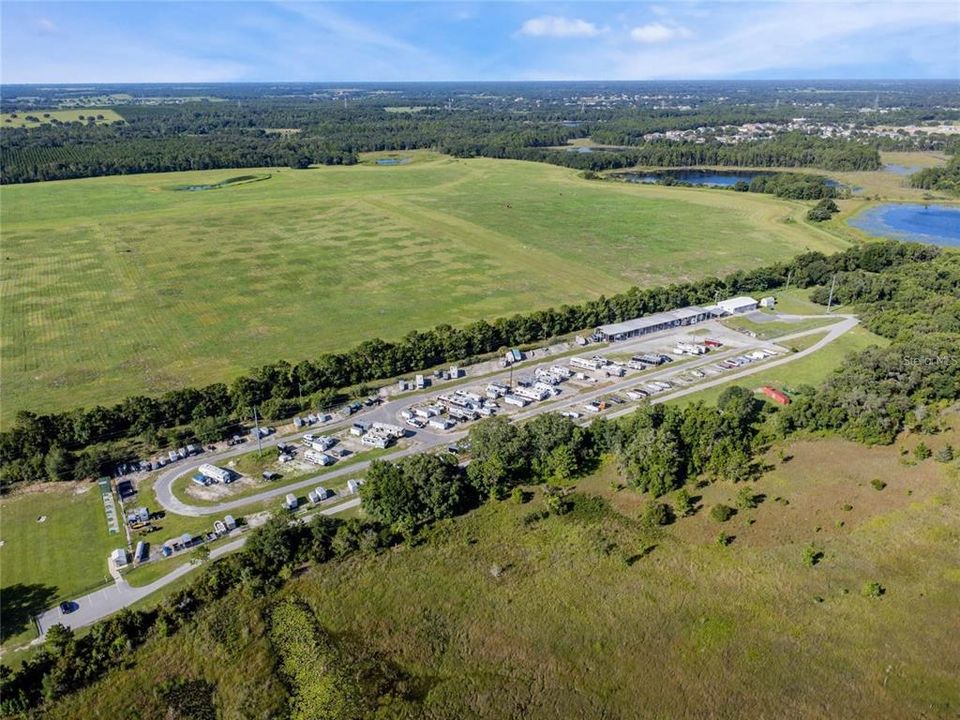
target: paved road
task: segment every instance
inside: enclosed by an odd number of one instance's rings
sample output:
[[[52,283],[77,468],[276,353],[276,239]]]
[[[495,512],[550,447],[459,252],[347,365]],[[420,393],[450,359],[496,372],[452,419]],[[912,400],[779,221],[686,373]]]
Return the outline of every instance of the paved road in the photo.
[[[184,556],[184,564],[150,584],[142,587],[131,586],[127,581],[122,579],[111,585],[74,600],[79,608],[68,614],[62,613],[59,606],[49,609],[36,617],[39,637],[30,644],[42,642],[49,627],[58,623],[74,629],[92,624],[122,609],[130,606],[175,581],[200,566]],[[246,535],[210,550],[210,559],[215,559],[241,548],[246,542]],[[332,515],[357,507],[361,501],[359,497],[353,497],[347,501],[326,509],[320,510],[319,514]],[[307,519],[309,515],[297,519]]]
[[[319,483],[364,473],[371,461],[365,461],[330,470],[304,480],[270,489],[258,494],[207,506],[191,505],[177,498],[172,491],[173,481],[206,462],[218,463],[231,457],[252,451],[249,444],[212,456],[195,459],[188,464],[172,467],[161,474],[154,485],[158,501],[167,511],[182,515],[199,516],[221,515],[242,507],[313,487]],[[634,387],[641,383],[674,375],[682,371],[716,363],[728,357],[743,354],[748,348],[740,346],[709,354],[684,363],[680,368],[670,365],[639,377],[632,374],[614,383],[602,383],[594,390],[565,392],[554,400],[536,404],[509,416],[512,420],[523,420],[545,412],[556,412],[588,403],[594,399]],[[770,348],[800,337],[828,331],[827,335],[810,348],[773,360],[751,365],[743,370],[725,372],[720,376],[655,398],[652,402],[661,402],[712,387],[805,357],[837,339],[858,323],[854,316],[836,315],[838,322],[831,325],[806,329],[771,340],[752,340],[749,349]],[[467,431],[436,433],[423,429],[416,432],[411,446],[382,457],[392,460],[440,446],[452,444],[467,436]],[[442,392],[444,388],[435,389],[389,402],[364,413],[364,419],[395,423],[401,410]],[[648,336],[632,341],[617,343],[606,348],[604,352],[629,353],[654,339]],[[508,371],[482,377],[474,378],[474,382],[492,382],[507,377]],[[633,404],[604,415],[614,418],[634,410]],[[271,439],[264,445],[274,445],[279,441],[290,442],[303,433],[297,435]],[[323,428],[330,431],[348,425],[350,420]],[[781,316],[794,320],[824,316]],[[542,360],[549,362],[549,355]]]

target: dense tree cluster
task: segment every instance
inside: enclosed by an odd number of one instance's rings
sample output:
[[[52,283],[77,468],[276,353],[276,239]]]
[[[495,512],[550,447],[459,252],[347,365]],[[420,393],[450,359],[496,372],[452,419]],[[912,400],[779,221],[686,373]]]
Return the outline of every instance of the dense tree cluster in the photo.
[[[834,300],[856,306],[865,326],[872,331],[894,341],[889,347],[868,349],[845,363],[818,392],[801,396],[781,415],[786,429],[837,430],[861,442],[889,443],[920,408],[956,399],[960,394],[960,290],[960,254],[949,252],[940,254],[928,262],[908,262],[884,271],[869,263],[856,270],[838,272]],[[814,301],[826,303],[828,294],[825,288],[818,288],[810,295]]]
[[[816,222],[822,222],[830,220],[835,213],[839,212],[839,208],[835,202],[831,199],[826,198],[821,200],[812,208],[807,212],[807,219]]]

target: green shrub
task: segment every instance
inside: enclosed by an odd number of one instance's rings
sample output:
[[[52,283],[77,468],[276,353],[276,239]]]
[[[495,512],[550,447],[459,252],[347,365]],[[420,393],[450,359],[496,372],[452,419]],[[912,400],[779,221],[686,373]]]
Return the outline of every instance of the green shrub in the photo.
[[[674,512],[677,517],[686,517],[693,514],[695,510],[693,502],[689,493],[685,488],[681,488],[675,495]]]
[[[731,518],[732,516],[736,514],[736,510],[729,506],[722,504],[717,504],[710,510],[710,516],[715,520],[719,522],[725,522]]]
[[[811,545],[804,549],[803,560],[804,565],[810,567],[817,566],[824,556],[823,552],[814,546]]]
[[[670,506],[655,501],[651,501],[646,504],[642,513],[641,519],[644,524],[650,527],[667,525],[674,521],[674,513]]]
[[[885,594],[886,590],[879,582],[871,582],[865,583],[860,593],[865,597],[878,598]]]
[[[744,487],[738,492],[736,502],[737,506],[742,509],[753,509],[757,507],[759,503],[757,497],[751,489],[747,487]]]
[[[882,491],[887,485],[885,482],[877,478],[871,480],[871,484],[876,491]]]

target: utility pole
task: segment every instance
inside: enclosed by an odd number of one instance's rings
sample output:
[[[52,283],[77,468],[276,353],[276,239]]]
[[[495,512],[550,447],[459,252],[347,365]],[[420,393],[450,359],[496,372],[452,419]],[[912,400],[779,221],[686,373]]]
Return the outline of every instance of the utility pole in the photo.
[[[253,412],[255,424],[255,429],[258,445],[258,454],[262,454],[262,446],[260,428],[259,429],[257,410],[255,405],[253,408]]]
[[[300,408],[302,411],[302,383],[298,381],[298,396]]]
[[[788,270],[788,274],[786,282],[785,291],[790,289],[789,288],[790,284],[792,275],[792,269]]]
[[[832,278],[831,286],[828,301],[828,305],[827,312],[830,313],[832,306],[832,299],[834,294],[836,275],[834,274]]]

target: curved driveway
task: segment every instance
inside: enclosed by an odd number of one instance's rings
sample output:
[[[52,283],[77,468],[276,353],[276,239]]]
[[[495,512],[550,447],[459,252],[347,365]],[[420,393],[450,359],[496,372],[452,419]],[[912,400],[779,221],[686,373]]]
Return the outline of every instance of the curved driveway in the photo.
[[[174,467],[161,473],[155,484],[156,499],[167,511],[182,515],[195,516],[221,515],[230,511],[311,487],[321,482],[361,473],[370,465],[369,460],[334,469],[300,481],[266,490],[255,495],[206,506],[187,504],[172,493],[173,481],[204,463],[216,463],[251,451],[250,442],[243,445],[215,455],[192,459],[190,463]],[[780,366],[815,353],[856,326],[859,322],[856,317],[848,315],[834,315],[839,321],[831,325],[803,330],[768,341],[758,340],[755,347],[773,347],[797,338],[827,331],[826,336],[809,348],[776,359],[749,365],[743,369],[724,373],[719,377],[656,396],[651,402],[660,403],[756,374],[771,368]],[[570,393],[553,401],[541,403],[509,416],[514,420],[522,420],[546,412],[558,411],[586,403],[601,396],[627,389],[640,383],[672,375],[679,370],[668,367],[639,377],[635,375],[590,391]],[[359,416],[367,420],[395,423],[400,410],[423,401],[439,389],[388,402],[338,423],[323,427],[324,431],[342,429]],[[467,436],[467,431],[440,434],[419,429],[414,436],[415,441],[411,446],[381,457],[393,460],[439,446],[452,444]],[[702,365],[713,364],[727,357],[743,354],[748,349],[737,347],[704,356],[683,365],[683,369],[692,369]],[[281,437],[273,436],[262,441],[265,448],[281,442],[294,441],[305,433]],[[605,416],[616,417],[632,412],[633,404]],[[508,373],[500,373],[476,379],[487,383],[499,379]],[[821,318],[825,316],[781,316],[792,319]],[[628,347],[630,343],[620,343],[610,347],[618,350]]]

